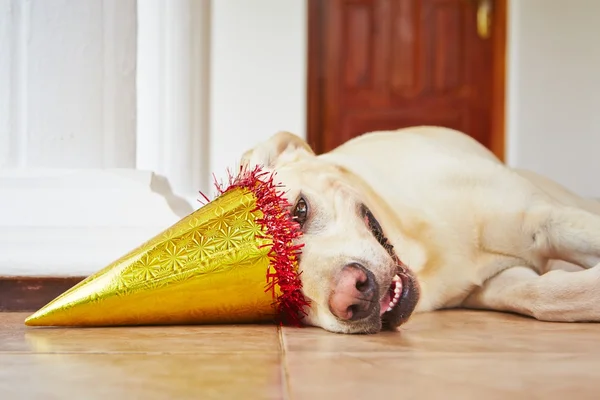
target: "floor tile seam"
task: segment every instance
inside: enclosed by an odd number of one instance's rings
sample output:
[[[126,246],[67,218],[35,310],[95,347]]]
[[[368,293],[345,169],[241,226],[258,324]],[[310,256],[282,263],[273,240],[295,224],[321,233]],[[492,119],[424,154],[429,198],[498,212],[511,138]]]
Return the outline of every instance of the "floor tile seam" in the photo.
[[[278,338],[280,358],[280,369],[282,384],[283,398],[286,400],[292,400],[292,392],[290,384],[290,379],[286,348],[284,334],[282,327],[280,326],[278,329]]]

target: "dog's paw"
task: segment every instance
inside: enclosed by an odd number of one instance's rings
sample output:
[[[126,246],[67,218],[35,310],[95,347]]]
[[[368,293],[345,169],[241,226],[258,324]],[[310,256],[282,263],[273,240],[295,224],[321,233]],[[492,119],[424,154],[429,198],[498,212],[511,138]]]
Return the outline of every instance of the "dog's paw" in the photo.
[[[591,268],[579,272],[552,271],[540,277],[542,284],[537,286],[536,300],[533,315],[537,320],[556,322],[600,322],[600,263]]]

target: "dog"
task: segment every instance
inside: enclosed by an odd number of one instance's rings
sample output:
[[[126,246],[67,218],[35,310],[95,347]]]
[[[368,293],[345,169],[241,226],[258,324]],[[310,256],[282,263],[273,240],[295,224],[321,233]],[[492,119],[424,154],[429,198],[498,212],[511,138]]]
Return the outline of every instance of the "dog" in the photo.
[[[354,138],[325,154],[317,155],[303,139],[289,132],[279,132],[243,154],[239,167],[248,168],[259,166],[273,173],[275,179],[283,185],[290,212],[303,231],[300,241],[303,245],[299,261],[303,292],[310,303],[303,323],[338,333],[376,333],[384,329],[396,330],[414,314],[452,308],[480,309],[514,313],[544,321],[600,321],[600,202],[580,197],[553,181],[532,172],[509,168],[485,147],[463,132],[437,126],[417,126],[389,131],[370,132]]]

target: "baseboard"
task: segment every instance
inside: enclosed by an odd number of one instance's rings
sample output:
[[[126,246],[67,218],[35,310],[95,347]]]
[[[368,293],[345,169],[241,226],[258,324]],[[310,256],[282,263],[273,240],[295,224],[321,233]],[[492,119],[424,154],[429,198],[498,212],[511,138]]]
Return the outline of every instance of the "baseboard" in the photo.
[[[0,276],[0,312],[33,312],[38,310],[59,295],[72,287],[85,278],[83,277],[4,277]]]

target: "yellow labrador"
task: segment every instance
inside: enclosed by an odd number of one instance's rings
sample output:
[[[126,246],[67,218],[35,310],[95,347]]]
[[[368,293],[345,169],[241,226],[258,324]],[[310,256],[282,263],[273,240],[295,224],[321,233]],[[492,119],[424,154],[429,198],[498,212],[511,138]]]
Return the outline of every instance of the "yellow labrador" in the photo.
[[[489,151],[467,135],[447,128],[422,126],[397,130],[368,133],[349,141],[331,152],[317,156],[301,138],[283,131],[244,154],[241,165],[259,165],[276,172],[275,179],[283,184],[294,215],[304,231],[300,265],[305,296],[312,302],[306,318],[307,324],[342,333],[375,333],[384,328],[397,328],[414,313],[458,307],[514,312],[547,321],[600,321],[600,253],[600,203],[579,197],[553,182],[530,172],[518,171],[505,166]]]

